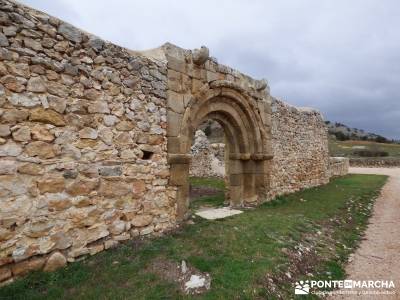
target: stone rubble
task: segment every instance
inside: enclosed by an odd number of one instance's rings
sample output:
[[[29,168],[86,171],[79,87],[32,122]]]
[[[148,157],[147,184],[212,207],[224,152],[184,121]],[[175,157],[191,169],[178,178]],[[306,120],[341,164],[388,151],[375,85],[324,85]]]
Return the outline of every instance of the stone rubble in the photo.
[[[190,166],[189,173],[191,176],[202,177],[224,177],[225,173],[224,151],[225,145],[221,143],[216,143],[210,144],[206,135],[202,130],[197,130],[194,139],[194,143],[191,149],[192,158]]]

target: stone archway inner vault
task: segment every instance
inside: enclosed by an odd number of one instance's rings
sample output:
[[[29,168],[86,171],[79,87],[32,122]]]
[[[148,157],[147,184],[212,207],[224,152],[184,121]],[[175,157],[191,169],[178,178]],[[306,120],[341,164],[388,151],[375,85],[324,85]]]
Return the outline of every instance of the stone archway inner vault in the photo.
[[[226,171],[227,195],[231,206],[237,207],[256,204],[264,200],[269,189],[269,163],[272,156],[270,155],[269,134],[264,125],[258,108],[257,101],[240,89],[230,83],[228,87],[224,87],[224,81],[214,82],[210,85],[206,84],[199,93],[192,96],[182,115],[169,114],[167,119],[169,127],[177,127],[170,130],[177,132],[176,136],[168,136],[168,154],[171,174],[170,185],[177,187],[176,203],[178,220],[182,220],[187,216],[189,204],[189,173],[190,153],[194,132],[202,122],[208,119],[212,119],[218,122],[224,129],[226,140]]]

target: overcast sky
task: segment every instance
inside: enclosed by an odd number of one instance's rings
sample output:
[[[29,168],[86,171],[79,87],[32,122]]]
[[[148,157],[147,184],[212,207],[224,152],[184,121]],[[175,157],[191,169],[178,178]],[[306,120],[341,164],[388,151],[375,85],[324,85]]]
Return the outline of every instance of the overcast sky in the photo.
[[[190,49],[205,45],[209,47],[211,55],[217,58],[219,62],[235,68],[256,78],[266,78],[269,82],[272,95],[298,106],[311,106],[319,109],[327,120],[336,121],[400,140],[400,2],[396,0],[247,0],[112,0],[22,0],[25,4],[58,17],[114,43],[136,50],[155,48],[168,41],[182,47]]]

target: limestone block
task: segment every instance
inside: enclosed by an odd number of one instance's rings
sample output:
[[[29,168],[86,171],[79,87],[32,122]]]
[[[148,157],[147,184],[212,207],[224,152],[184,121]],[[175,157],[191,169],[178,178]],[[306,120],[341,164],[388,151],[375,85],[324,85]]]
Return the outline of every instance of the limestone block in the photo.
[[[67,261],[64,255],[63,255],[59,252],[53,252],[47,260],[43,270],[46,272],[51,272],[64,266],[67,264]]]
[[[89,113],[102,113],[106,114],[110,113],[110,110],[107,102],[105,101],[95,101],[88,106],[88,109]],[[114,116],[106,116],[107,123],[111,125],[107,125],[110,126],[114,125],[115,124],[111,121],[117,118]],[[98,95],[90,95],[89,97],[93,99],[91,100],[96,100],[100,98],[102,96]]]
[[[6,137],[10,135],[11,134],[10,127],[11,126],[7,125],[0,124],[0,137]]]
[[[49,236],[52,242],[54,242],[54,249],[56,249],[63,250],[68,248],[72,245],[72,241],[70,237],[65,234],[64,232],[60,231],[59,231]]]
[[[16,172],[18,163],[16,161],[8,160],[0,160],[0,175],[13,174]]]
[[[37,184],[39,190],[41,194],[48,193],[57,193],[62,192],[65,188],[65,183],[64,178],[60,177],[51,177],[49,178],[45,178],[38,180]]]
[[[99,91],[94,89],[87,89],[89,90],[85,90],[84,95],[86,99],[91,100],[100,100],[104,97],[103,96],[102,92]]]
[[[124,196],[132,192],[132,188],[129,184],[124,182],[118,181],[101,180],[101,182],[99,190],[99,194],[105,197],[112,197],[110,198]]]
[[[56,126],[63,126],[66,124],[62,115],[50,109],[37,108],[30,111],[30,115],[29,118],[31,121],[35,121],[45,123],[52,124]]]
[[[32,139],[35,140],[47,142],[52,142],[55,138],[53,134],[44,126],[38,125],[36,125],[31,129]]]
[[[31,140],[31,132],[29,128],[30,127],[24,126],[19,128],[12,133],[13,139],[16,141],[22,142],[26,142]]]
[[[0,46],[3,47],[9,46],[9,43],[7,38],[5,34],[4,36],[4,34],[0,32]]]
[[[108,145],[112,145],[113,141],[113,133],[111,129],[107,128],[104,128],[100,130],[98,134],[99,138],[106,144]]]
[[[32,94],[19,94],[13,93],[9,98],[8,96],[8,101],[15,106],[27,107],[29,108],[39,106],[41,105],[41,103],[40,99]]]
[[[47,90],[50,94],[64,98],[68,97],[70,93],[70,91],[69,87],[57,82],[53,81],[47,81],[46,84]]]
[[[134,129],[134,124],[130,121],[125,121],[125,120],[120,122],[116,125],[116,129],[120,131],[132,131],[130,130]]]
[[[73,196],[86,195],[90,194],[93,190],[97,189],[99,183],[98,179],[94,178],[95,179],[89,179],[81,178],[76,180],[67,186],[66,190],[69,194]],[[96,173],[97,175],[97,171],[96,169]]]
[[[120,176],[122,173],[122,168],[119,166],[104,166],[99,168],[99,172],[101,176]]]
[[[47,88],[44,81],[39,77],[31,77],[28,81],[26,90],[28,91],[39,93],[43,93],[46,92]]]
[[[141,197],[146,190],[146,186],[144,181],[142,180],[134,180],[132,183],[132,190],[133,196],[137,198]]]
[[[26,274],[32,271],[42,269],[42,268],[45,263],[45,258],[43,257],[36,257],[31,259],[17,263],[12,266],[12,272],[14,276],[21,276]]]
[[[113,126],[119,121],[118,117],[117,117],[113,115],[105,115],[103,119],[105,125],[108,126]]]
[[[25,147],[25,153],[30,156],[37,156],[42,159],[47,159],[52,158],[56,156],[56,154],[54,150],[53,145],[45,142],[39,141],[35,141],[30,143]]]
[[[168,110],[167,113],[168,126],[167,127],[167,136],[170,137],[177,137],[179,134],[180,128],[182,121],[182,114],[177,113],[171,110]]]
[[[110,233],[114,235],[118,235],[125,231],[125,222],[120,220],[116,220],[108,226],[108,229]]]
[[[49,222],[49,221],[45,219],[43,220],[40,219],[38,220],[31,222],[27,228],[26,235],[30,237],[35,238],[44,236],[48,235],[49,231],[53,228],[54,225]]]
[[[23,38],[24,46],[33,50],[38,51],[42,50],[42,46],[41,43],[33,39],[29,38]]]
[[[169,183],[171,185],[181,186],[187,184],[188,178],[189,165],[187,164],[172,164],[170,167],[170,173],[171,175]]]
[[[177,93],[183,92],[182,78],[182,74],[173,70],[168,70],[168,89],[172,91],[179,92]]]
[[[15,124],[19,122],[25,121],[28,118],[29,114],[26,110],[16,109],[9,109],[11,110],[6,110],[1,117],[3,123]]]
[[[62,211],[67,209],[72,206],[72,201],[65,195],[60,195],[52,195],[47,198],[49,198],[48,203],[48,210],[51,211]]]
[[[0,81],[8,90],[18,93],[24,92],[25,88],[24,82],[11,75],[4,75],[0,80]]]
[[[132,144],[133,142],[131,135],[127,132],[120,132],[122,133],[118,133],[114,138],[114,143],[119,146],[122,146]]]
[[[71,249],[68,253],[68,257],[67,261],[69,261],[70,258],[74,258],[79,257],[85,255],[89,253],[89,249],[85,247],[81,247],[79,248]],[[73,259],[72,261],[74,261]]]
[[[57,96],[51,95],[49,95],[48,98],[49,107],[55,111],[61,114],[64,113],[64,112],[66,108],[66,100]]]
[[[175,57],[171,56],[169,56],[167,57],[168,61],[168,69],[176,71],[181,73],[185,73],[186,71],[186,61],[185,63],[184,59],[179,59]]]
[[[8,141],[8,142],[2,145],[0,145],[0,157],[5,156],[18,156],[22,151],[22,147],[18,144],[12,141]]]
[[[78,29],[71,25],[67,23],[61,23],[59,27],[58,28],[58,33],[59,33],[67,39],[71,41],[76,43],[80,43],[82,40],[82,34]]]
[[[185,109],[184,103],[184,99],[182,94],[169,90],[167,94],[167,102],[168,108],[174,112],[181,114],[183,114]]]
[[[79,137],[83,139],[93,139],[93,140],[97,139],[98,135],[97,130],[94,129],[89,127],[86,127],[79,131]]]

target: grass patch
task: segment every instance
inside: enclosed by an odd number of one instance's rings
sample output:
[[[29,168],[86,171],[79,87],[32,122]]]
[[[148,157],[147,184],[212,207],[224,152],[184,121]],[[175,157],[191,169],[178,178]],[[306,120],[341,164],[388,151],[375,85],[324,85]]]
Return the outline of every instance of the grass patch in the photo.
[[[178,232],[159,238],[143,240],[139,246],[134,240],[115,249],[103,252],[84,261],[73,263],[61,270],[49,274],[37,272],[0,289],[0,299],[190,299],[194,297],[182,294],[174,283],[166,281],[145,269],[155,260],[163,257],[178,262],[184,260],[201,271],[210,273],[212,279],[211,290],[194,298],[199,299],[273,299],[280,294],[286,299],[294,297],[292,282],[307,275],[300,269],[294,272],[291,254],[307,243],[315,243],[319,260],[304,271],[311,272],[318,278],[333,276],[340,278],[344,277],[343,264],[359,240],[371,211],[373,201],[386,180],[386,176],[370,175],[350,175],[332,180],[329,184],[282,197],[239,215],[222,220],[208,221],[195,218],[195,224],[183,226]],[[269,277],[282,279],[281,284],[275,284],[273,292],[268,281]],[[293,274],[291,280],[284,280],[285,273],[289,270]],[[195,184],[204,184],[197,179],[190,179]],[[221,182],[211,182],[210,184],[221,187]],[[318,235],[321,230],[324,234]]]
[[[194,177],[190,177],[189,180],[189,184],[194,187],[209,187],[221,190],[223,191],[225,188],[225,183],[223,179],[217,178],[208,178]]]
[[[206,196],[200,197],[190,202],[190,210],[195,211],[202,207],[220,207],[224,206],[225,202],[224,193],[222,192],[218,192],[218,194],[211,196]]]
[[[209,178],[193,177],[189,177],[189,181],[191,188],[209,189],[207,188],[215,189],[215,194],[213,195],[200,196],[193,199],[191,199],[190,206],[191,211],[195,211],[202,207],[208,206],[209,207],[220,207],[224,206],[225,197],[224,199],[225,184],[224,180],[219,178]]]

